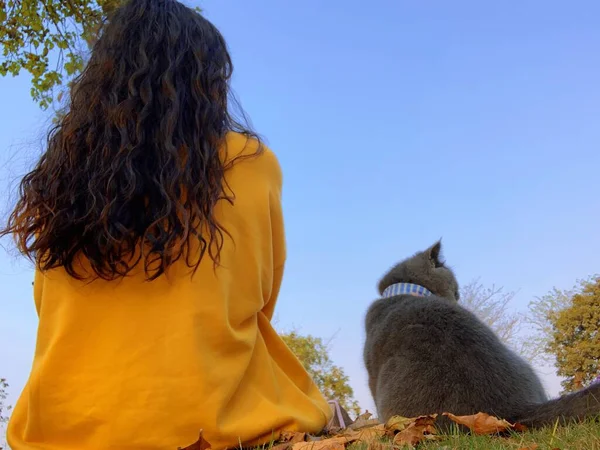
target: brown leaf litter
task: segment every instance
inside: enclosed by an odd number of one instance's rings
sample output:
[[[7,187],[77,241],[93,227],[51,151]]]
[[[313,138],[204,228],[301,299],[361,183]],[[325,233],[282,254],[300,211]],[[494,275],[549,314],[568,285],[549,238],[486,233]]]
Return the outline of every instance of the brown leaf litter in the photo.
[[[520,424],[512,424],[506,420],[491,416],[485,413],[480,412],[474,415],[462,416],[456,416],[450,413],[444,413],[443,415],[458,424],[466,426],[474,433],[480,435],[484,435],[501,433],[509,430],[518,431],[523,431],[527,428]]]
[[[422,442],[442,439],[436,432],[435,424],[438,414],[427,415],[411,418],[399,416],[393,416],[384,425],[375,419],[371,419],[371,414],[367,412],[358,417],[355,421],[344,429],[331,430],[327,436],[317,437],[305,433],[284,431],[277,442],[272,446],[271,450],[345,450],[350,443],[361,443],[366,445],[368,450],[384,450],[393,448],[413,448]],[[525,427],[519,424],[512,424],[505,420],[481,412],[473,415],[459,416],[449,413],[442,414],[456,423],[467,427],[475,434],[481,435],[502,433],[508,431],[524,431]],[[204,439],[202,431],[197,442],[187,447],[177,450],[211,450],[211,444]],[[533,445],[519,450],[534,450],[538,447]],[[390,443],[382,442],[385,438],[389,439]]]
[[[178,448],[178,450],[207,450],[211,449],[211,444],[203,438],[203,430],[200,430],[199,437],[198,441],[184,448]]]

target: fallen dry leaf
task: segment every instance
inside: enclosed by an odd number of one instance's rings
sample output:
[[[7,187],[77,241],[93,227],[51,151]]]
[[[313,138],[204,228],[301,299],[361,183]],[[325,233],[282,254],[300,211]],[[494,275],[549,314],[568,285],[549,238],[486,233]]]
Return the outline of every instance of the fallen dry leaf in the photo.
[[[203,430],[200,430],[199,437],[198,441],[184,448],[179,447],[178,450],[206,450],[211,449],[211,444],[203,438]]]
[[[437,417],[437,414],[433,414],[431,415],[421,416],[414,418],[408,418],[400,416],[393,416],[387,421],[385,425],[385,429],[391,432],[401,432],[413,423],[417,423],[419,426],[427,424],[433,425]]]
[[[300,432],[283,431],[280,436],[280,441],[284,443],[290,443],[292,444],[305,441],[306,435],[306,433]]]
[[[271,446],[271,450],[290,450],[294,444],[305,441],[307,437],[306,433],[297,432],[289,431],[283,431],[280,435],[279,439],[277,444],[272,447]]]
[[[292,444],[288,442],[284,442],[284,443],[277,444],[272,446],[270,450],[289,450],[291,449],[293,444]]]
[[[513,430],[520,432],[523,432],[528,430],[527,426],[523,425],[519,423],[515,423],[513,426]]]
[[[410,418],[399,416],[393,416],[385,423],[385,429],[391,432],[401,431],[405,429],[409,425],[414,422],[415,418]]]
[[[353,442],[357,442],[364,443],[368,444],[374,441],[378,441],[379,440],[387,435],[387,431],[383,424],[379,424],[379,425],[354,431],[353,430],[349,430],[340,435],[339,437],[343,437],[347,439],[349,443]]]
[[[428,416],[422,416],[412,419],[412,422],[407,425],[405,429],[396,434],[393,440],[393,445],[405,446],[409,446],[413,447],[425,440],[437,440],[439,436],[436,436],[435,423],[437,415],[432,415]]]
[[[367,411],[363,414],[357,417],[355,421],[346,428],[353,430],[357,430],[365,428],[379,425],[381,423],[376,419],[369,419],[373,415]]]
[[[537,445],[539,444],[533,444],[527,447],[523,447],[518,449],[519,450],[537,450],[539,446]]]
[[[319,441],[307,442],[298,442],[292,446],[292,450],[344,450],[347,443],[353,442],[343,437],[334,437],[332,438],[324,439]]]
[[[405,446],[414,447],[424,441],[435,441],[443,439],[440,436],[432,434],[424,434],[411,427],[397,434],[393,441],[393,444],[400,447]],[[398,436],[402,435],[402,437]]]
[[[382,423],[373,427],[368,428],[364,428],[358,431],[359,435],[356,441],[361,442],[368,443],[373,441],[377,441],[386,436],[387,431]]]
[[[464,416],[456,416],[450,413],[442,413],[456,423],[466,426],[473,432],[476,434],[481,435],[493,434],[505,431],[510,429],[514,429],[514,425],[503,419],[499,419],[496,417],[491,416],[485,413],[480,412],[474,415]]]

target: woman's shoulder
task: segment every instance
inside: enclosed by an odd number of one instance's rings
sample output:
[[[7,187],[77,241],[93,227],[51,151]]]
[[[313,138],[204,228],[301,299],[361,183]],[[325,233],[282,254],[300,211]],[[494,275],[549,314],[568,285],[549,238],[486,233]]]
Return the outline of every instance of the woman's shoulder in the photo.
[[[266,172],[280,181],[282,177],[280,164],[277,157],[273,151],[263,142],[251,136],[236,132],[229,132],[226,136],[226,154],[229,161],[238,160],[233,164],[241,163],[254,165],[254,167]]]
[[[261,140],[260,141],[255,137],[243,133],[231,131],[226,134],[225,141],[228,153],[231,157],[251,155],[255,154],[258,152],[266,154],[269,158],[275,158],[275,156],[271,149]]]

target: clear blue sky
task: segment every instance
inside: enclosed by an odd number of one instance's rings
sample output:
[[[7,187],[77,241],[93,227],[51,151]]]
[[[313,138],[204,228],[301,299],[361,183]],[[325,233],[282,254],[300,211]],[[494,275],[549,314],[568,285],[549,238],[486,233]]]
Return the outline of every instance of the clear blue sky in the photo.
[[[289,258],[276,316],[279,329],[297,329],[330,339],[333,361],[344,367],[362,405],[372,408],[361,359],[363,314],[374,297],[376,280],[389,265],[443,237],[446,257],[463,283],[480,276],[482,282],[518,291],[514,307],[523,311],[530,300],[554,287],[570,288],[577,278],[600,272],[599,206],[600,128],[600,4],[595,1],[451,2],[304,0],[300,2],[213,0],[202,3],[208,17],[221,29],[230,45],[236,67],[234,86],[255,127],[279,156],[284,173],[284,200]],[[34,348],[36,322],[31,291],[32,269],[2,250],[0,257],[0,375],[9,377],[13,402],[26,380]],[[39,111],[29,96],[29,78],[25,74],[15,79],[0,79],[2,98],[0,110],[0,189],[5,207],[8,187],[39,154],[49,115]],[[556,380],[545,378],[552,393],[556,393]]]

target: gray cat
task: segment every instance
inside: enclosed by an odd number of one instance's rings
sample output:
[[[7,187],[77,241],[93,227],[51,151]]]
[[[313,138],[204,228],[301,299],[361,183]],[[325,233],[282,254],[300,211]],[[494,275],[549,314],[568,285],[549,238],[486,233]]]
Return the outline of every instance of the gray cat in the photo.
[[[600,415],[600,385],[591,386],[584,390],[549,401],[541,383],[531,366],[503,344],[491,329],[470,312],[458,305],[459,295],[458,284],[452,271],[440,260],[441,242],[437,242],[428,250],[418,253],[391,269],[379,283],[379,293],[384,297],[371,304],[366,316],[366,336],[364,359],[369,378],[369,384],[380,419],[386,422],[393,414],[409,417],[435,413],[450,412],[457,415],[467,415],[483,412],[531,427],[537,427]],[[447,428],[449,421],[442,417],[440,425]]]

